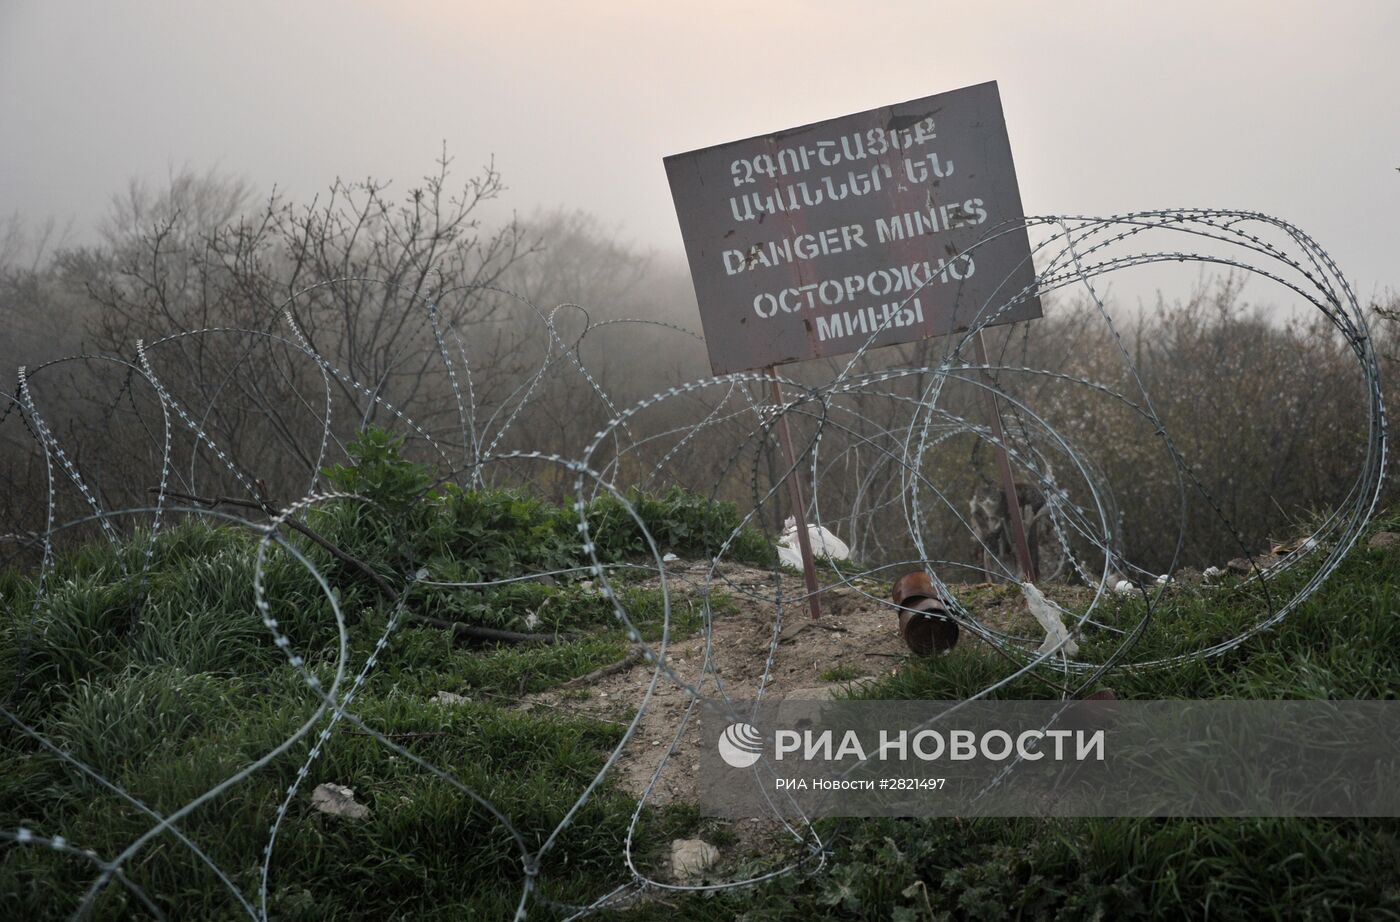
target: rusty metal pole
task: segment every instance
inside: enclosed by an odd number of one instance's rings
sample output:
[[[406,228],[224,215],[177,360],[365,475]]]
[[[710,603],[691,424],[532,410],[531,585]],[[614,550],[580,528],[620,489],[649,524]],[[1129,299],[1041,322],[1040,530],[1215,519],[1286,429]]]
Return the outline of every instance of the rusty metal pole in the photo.
[[[784,403],[779,382],[774,367],[770,365],[765,370],[769,383],[773,407],[778,414],[777,425],[779,438],[789,471],[787,478],[790,502],[796,527],[811,618],[817,621],[821,614],[818,592],[819,591],[809,532],[805,517],[805,506],[790,429],[786,415],[781,411]]]
[[[987,386],[984,390],[987,400],[989,421],[995,440],[994,448],[1000,471],[1002,486],[1014,539],[1014,546],[1023,581],[1033,583],[1038,581],[1031,556],[1012,467],[1005,445],[1000,405],[988,367],[989,363],[981,329],[972,340],[976,361],[982,368],[982,375]]]

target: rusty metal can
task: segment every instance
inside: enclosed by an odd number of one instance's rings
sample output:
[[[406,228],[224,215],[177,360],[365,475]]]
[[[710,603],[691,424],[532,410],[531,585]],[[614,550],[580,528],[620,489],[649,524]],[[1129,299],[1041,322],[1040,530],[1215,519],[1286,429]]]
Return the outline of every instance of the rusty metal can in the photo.
[[[898,611],[899,633],[911,651],[920,656],[927,656],[951,650],[956,644],[959,636],[959,628],[956,621],[948,617],[946,608],[925,572],[918,571],[901,576],[893,585],[891,598]]]

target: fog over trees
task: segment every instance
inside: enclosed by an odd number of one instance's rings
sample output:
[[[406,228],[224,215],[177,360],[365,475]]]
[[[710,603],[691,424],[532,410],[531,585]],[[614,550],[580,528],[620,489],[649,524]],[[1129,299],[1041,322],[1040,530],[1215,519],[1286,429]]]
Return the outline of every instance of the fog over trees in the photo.
[[[312,201],[290,201],[214,171],[177,173],[160,189],[133,184],[115,195],[97,243],[71,246],[63,228],[31,227],[13,217],[0,235],[0,363],[9,371],[5,419],[0,425],[0,533],[41,530],[51,469],[16,406],[28,399],[106,508],[141,506],[157,483],[166,421],[141,367],[147,361],[167,393],[198,418],[214,443],[274,501],[298,498],[317,483],[318,467],[364,426],[374,422],[410,434],[410,450],[429,460],[439,456],[415,432],[368,397],[382,397],[464,461],[458,477],[481,455],[532,449],[574,457],[609,419],[660,390],[709,375],[705,347],[698,334],[697,309],[683,261],[624,242],[595,216],[565,209],[501,222],[483,216],[510,201],[501,173],[491,164],[467,176],[446,154],[412,190],[338,180]],[[1183,563],[1202,566],[1240,555],[1240,543],[1210,506],[1215,504],[1248,545],[1302,532],[1308,516],[1343,499],[1365,448],[1362,387],[1346,345],[1321,317],[1295,316],[1251,300],[1243,277],[1205,279],[1190,300],[1115,314],[1118,332],[1187,464],[1211,497],[1188,495]],[[1182,510],[1176,468],[1142,420],[1098,392],[1041,376],[1006,374],[1000,386],[1024,399],[1095,465],[1119,518],[1120,540],[1132,557],[1160,566],[1172,560]],[[672,483],[748,506],[776,473],[774,457],[735,457],[764,394],[747,384],[742,398],[703,388],[647,408],[629,422],[635,449],[609,460],[621,483],[658,489]],[[907,427],[925,375],[892,380],[884,397],[856,393],[823,424],[821,407],[804,406],[793,421],[802,445],[822,426],[819,516],[870,561],[912,556],[902,524],[900,470],[858,452],[863,439]],[[1133,386],[1117,340],[1091,303],[1072,295],[1047,297],[1045,319],[988,332],[995,364],[1060,371],[1129,394]],[[950,558],[971,558],[972,549],[953,512],[993,476],[988,452],[969,438],[949,438],[925,459],[925,475],[942,485],[951,503],[931,516],[930,546]],[[238,486],[185,426],[170,428],[182,491],[215,495]],[[929,341],[871,352],[857,370],[936,365],[947,344]],[[498,485],[527,485],[557,499],[570,489],[563,476],[504,462],[482,475]],[[1371,307],[1388,373],[1400,351],[1392,297]],[[850,359],[842,357],[782,369],[798,382],[830,380]],[[940,399],[951,412],[975,414],[978,394],[951,381]],[[82,492],[57,485],[60,518],[82,512]],[[341,412],[332,417],[328,455],[320,447],[328,389]],[[688,428],[716,412],[724,418],[676,452]],[[27,367],[27,398],[15,374]]]

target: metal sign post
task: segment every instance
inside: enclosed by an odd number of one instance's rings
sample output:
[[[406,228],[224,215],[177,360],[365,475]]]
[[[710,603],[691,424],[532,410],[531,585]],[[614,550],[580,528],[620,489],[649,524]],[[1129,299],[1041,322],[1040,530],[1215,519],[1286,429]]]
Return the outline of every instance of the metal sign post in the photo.
[[[1005,447],[1005,436],[1002,424],[1001,409],[990,373],[988,359],[982,332],[980,328],[972,339],[976,362],[981,366],[982,376],[987,386],[984,392],[987,401],[989,422],[995,441],[994,448],[1000,472],[1002,487],[1014,540],[1013,545],[1021,572],[1021,581],[1033,583],[1037,582],[1038,578],[1030,552],[1019,497],[1009,456]]]
[[[818,594],[819,590],[809,531],[805,517],[805,506],[789,424],[783,409],[784,403],[780,386],[774,366],[769,365],[764,371],[769,380],[772,404],[778,415],[776,422],[780,442],[789,471],[787,478],[789,498],[797,533],[811,618],[817,621],[821,614]]]

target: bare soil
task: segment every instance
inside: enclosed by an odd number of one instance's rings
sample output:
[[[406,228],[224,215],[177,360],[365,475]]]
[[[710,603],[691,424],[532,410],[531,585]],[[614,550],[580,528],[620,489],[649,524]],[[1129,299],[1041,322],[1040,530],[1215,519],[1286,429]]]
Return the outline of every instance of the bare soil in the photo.
[[[783,604],[783,627],[763,694],[765,700],[828,698],[901,669],[911,656],[899,635],[895,609],[884,598],[887,589],[872,585],[862,590],[840,586],[821,592],[822,619],[813,623],[804,602]],[[772,571],[724,563],[713,585],[733,600],[735,612],[715,615],[711,632],[714,675],[705,674],[705,633],[671,643],[665,659],[676,675],[705,695],[723,694],[734,700],[756,699],[774,638],[775,589]],[[693,711],[677,743],[677,733],[693,700],[689,693],[662,674],[637,729],[612,770],[621,788],[653,805],[696,802],[700,754],[698,710]],[[654,671],[654,665],[642,662],[581,687],[555,689],[527,697],[521,707],[558,709],[628,723],[644,699]],[[990,627],[1024,636],[1032,647],[1044,636],[1027,612],[1019,588],[1010,585],[956,588],[958,596],[976,596],[978,621]],[[667,566],[670,592],[699,596],[710,564],[676,561]],[[802,594],[801,577],[784,573],[783,594],[786,599]],[[964,629],[959,645],[983,646]],[[659,576],[643,585],[660,586]]]

